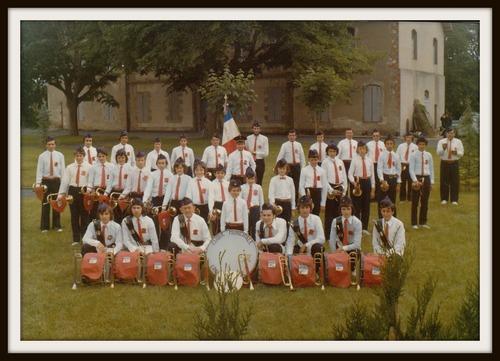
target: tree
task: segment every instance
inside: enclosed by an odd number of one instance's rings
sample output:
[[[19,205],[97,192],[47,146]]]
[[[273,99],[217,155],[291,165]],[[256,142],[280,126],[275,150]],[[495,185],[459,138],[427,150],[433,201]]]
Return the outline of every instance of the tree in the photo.
[[[447,35],[445,43],[445,51],[444,70],[446,78],[446,107],[454,119],[458,119],[466,109],[467,105],[466,99],[469,99],[470,106],[474,111],[479,111],[479,65],[480,58],[479,53],[479,22],[453,23],[453,31]]]
[[[118,103],[110,94],[103,90],[109,83],[116,81],[121,71],[121,65],[116,60],[106,43],[101,30],[100,22],[90,21],[26,21],[21,23],[21,40],[23,52],[22,61],[23,72],[29,69],[28,73],[30,77],[27,82],[50,84],[64,93],[69,114],[69,135],[78,135],[77,107],[81,102],[95,101],[118,107]]]
[[[236,118],[242,117],[246,117],[246,112],[251,103],[255,101],[257,97],[256,93],[251,87],[253,83],[253,73],[251,69],[246,77],[242,69],[240,69],[235,76],[231,73],[229,67],[225,67],[220,77],[211,69],[207,80],[204,85],[198,89],[203,98],[207,100],[207,108],[213,115],[207,123],[207,133],[210,138],[212,134],[219,129],[218,125],[221,118],[224,103],[224,99],[229,99],[228,102],[232,112]]]

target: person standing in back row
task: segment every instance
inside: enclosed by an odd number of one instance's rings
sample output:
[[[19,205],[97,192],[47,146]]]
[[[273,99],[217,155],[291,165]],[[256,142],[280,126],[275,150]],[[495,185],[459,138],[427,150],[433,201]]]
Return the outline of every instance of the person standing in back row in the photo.
[[[256,164],[255,172],[256,174],[256,183],[262,186],[262,182],[265,170],[265,158],[267,158],[269,154],[269,149],[268,138],[260,133],[261,127],[260,122],[255,121],[252,126],[253,134],[249,135],[246,140],[246,147],[251,153]]]
[[[310,146],[310,150],[316,150],[318,153],[318,161],[317,165],[321,167],[323,161],[326,159],[327,155],[326,148],[327,150],[327,145],[324,141],[324,135],[323,131],[319,130],[316,133],[316,142],[314,143]]]
[[[113,164],[116,164],[116,152],[120,149],[124,149],[127,155],[128,161],[127,159],[127,164],[131,165],[132,167],[136,167],[136,162],[134,150],[134,147],[128,143],[129,140],[127,131],[121,131],[119,141],[119,143],[112,147],[110,162]]]
[[[367,142],[366,145],[368,150],[367,157],[371,159],[373,163],[375,176],[375,183],[376,185],[374,201],[378,202],[380,198],[380,180],[378,174],[378,163],[379,157],[385,149],[385,145],[383,141],[380,140],[380,132],[375,128],[372,133],[372,140]]]
[[[401,162],[401,185],[399,195],[401,204],[407,200],[411,201],[412,184],[411,179],[409,175],[409,169],[408,167],[410,156],[419,149],[413,141],[414,137],[412,132],[408,132],[405,137],[405,142],[400,144],[397,149],[397,153],[400,158]]]
[[[343,161],[345,168],[346,174],[348,174],[350,166],[352,161],[357,155],[357,151],[358,141],[353,139],[353,128],[347,128],[345,132],[345,138],[339,141],[338,145],[338,152],[337,157]]]
[[[47,192],[43,194],[40,228],[43,233],[48,232],[50,228],[50,219],[51,205],[47,202],[45,197],[49,194],[57,193],[59,189],[65,170],[65,162],[64,155],[60,152],[55,150],[56,146],[56,141],[54,137],[48,136],[45,140],[46,150],[39,155],[36,174],[35,187],[47,186]],[[60,213],[52,209],[52,229],[55,229],[60,232],[62,231],[60,220]]]
[[[295,188],[295,199],[298,200],[300,176],[302,168],[306,166],[305,154],[301,143],[296,141],[297,135],[295,129],[290,129],[288,133],[288,141],[282,144],[276,162],[279,162],[281,159],[285,159],[291,172],[286,175],[290,176],[293,180]]]
[[[459,166],[459,160],[464,156],[464,148],[460,139],[455,138],[455,129],[451,127],[446,129],[446,138],[440,139],[436,147],[436,154],[441,158],[440,167],[440,190],[441,204],[444,205],[449,201],[451,201],[452,205],[458,205],[460,179]]]

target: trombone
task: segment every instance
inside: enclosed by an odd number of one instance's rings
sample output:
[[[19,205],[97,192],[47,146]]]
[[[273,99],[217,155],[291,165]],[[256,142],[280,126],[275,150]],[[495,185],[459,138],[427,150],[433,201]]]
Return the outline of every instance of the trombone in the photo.
[[[282,279],[283,284],[290,287],[290,291],[296,291],[293,287],[292,281],[292,277],[288,263],[287,257],[284,255],[280,255],[279,260]],[[285,279],[285,275],[288,280],[287,282]]]
[[[325,290],[324,283],[325,283],[324,278],[324,261],[323,254],[319,252],[318,252],[314,254],[314,262],[315,264],[319,264],[319,279],[314,283],[318,286],[321,286],[321,290],[323,291]]]
[[[349,259],[350,269],[352,269],[352,265],[354,262],[355,274],[352,274],[352,270],[351,273],[351,285],[356,285],[358,291],[360,288],[360,273],[361,263],[359,257],[359,255],[357,251],[353,251],[349,253]]]
[[[353,189],[352,192],[353,195],[357,197],[360,197],[362,194],[362,190],[360,186],[359,180],[359,176],[356,176],[356,184]]]

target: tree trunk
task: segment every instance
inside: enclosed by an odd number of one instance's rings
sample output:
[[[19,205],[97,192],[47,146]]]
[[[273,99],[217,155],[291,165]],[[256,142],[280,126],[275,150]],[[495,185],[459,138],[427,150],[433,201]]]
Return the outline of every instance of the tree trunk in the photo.
[[[209,138],[211,138],[214,133],[218,133],[222,140],[222,134],[223,128],[222,130],[223,119],[220,119],[220,117],[219,113],[208,113],[207,116],[207,122],[205,132],[205,136]]]
[[[79,134],[78,124],[77,111],[78,104],[77,103],[70,100],[67,100],[66,104],[69,112],[69,118],[68,131],[69,135],[70,135],[74,136]]]

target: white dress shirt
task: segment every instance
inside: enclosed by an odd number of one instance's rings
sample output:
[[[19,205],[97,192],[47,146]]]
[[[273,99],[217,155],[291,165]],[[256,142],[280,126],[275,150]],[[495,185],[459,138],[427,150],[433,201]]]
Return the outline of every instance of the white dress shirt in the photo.
[[[187,190],[189,182],[192,178],[189,175],[183,174],[179,176],[178,174],[174,174],[170,179],[168,183],[167,187],[165,191],[165,196],[163,200],[163,205],[167,205],[171,199],[176,200],[182,200],[186,195]]]
[[[363,176],[363,169],[362,165],[363,159],[360,155],[354,158],[349,169],[348,178],[351,183],[354,183],[356,179],[354,178],[358,177],[361,179]],[[375,189],[375,181],[374,168],[373,161],[369,158],[365,156],[365,163],[367,175],[371,182],[371,187]]]
[[[345,160],[352,160],[357,157],[357,147],[358,141],[357,141],[353,139],[350,140],[346,138],[345,138],[340,141],[339,142],[337,146],[339,150],[337,157],[344,161]]]
[[[256,164],[250,152],[245,150],[241,151],[235,150],[228,156],[227,163],[227,168],[226,172],[225,179],[229,180],[233,174],[239,176],[242,174],[244,177],[246,170],[249,166],[254,172],[256,168]],[[243,169],[241,169],[241,155],[243,158]]]
[[[341,245],[344,252],[349,252],[353,251],[357,249],[361,249],[362,227],[362,221],[355,216],[351,215],[347,220],[347,245],[343,246],[343,239],[338,238],[337,229],[337,218],[334,218],[332,223],[329,244],[329,248],[330,252],[334,251]],[[343,231],[346,231],[344,228],[344,223],[346,219],[344,216],[340,216],[341,218],[341,226]]]
[[[36,184],[40,184],[42,182],[42,178],[63,178],[65,169],[66,168],[65,163],[64,155],[60,152],[55,150],[52,153],[52,157],[53,173],[54,174],[50,175],[50,158],[51,152],[47,150],[39,155],[37,166],[36,179]]]
[[[215,202],[223,202],[231,198],[230,194],[228,190],[229,185],[229,181],[225,179],[220,180],[215,178],[211,183],[211,187],[209,193],[209,198],[208,203],[210,213],[213,209]],[[224,198],[223,196],[224,193]]]
[[[240,197],[236,198],[236,220],[234,217],[234,208],[235,210],[234,201],[235,199],[232,197],[224,202],[221,212],[221,219],[220,217],[221,225],[221,231],[226,231],[226,223],[239,223],[243,224],[243,231],[248,234],[248,210],[247,205],[245,200]]]
[[[377,141],[373,140],[370,141],[366,143],[367,149],[368,150],[366,156],[371,159],[372,159],[373,163],[377,163],[378,165],[378,159],[376,159],[376,149],[374,148],[378,147],[379,151],[379,157],[386,148],[384,142],[380,140]]]
[[[197,177],[191,178],[188,184],[186,192],[186,196],[192,200],[195,205],[207,205],[209,201],[210,192],[211,186],[211,181],[204,176],[200,178]],[[203,200],[201,199],[203,196]]]
[[[263,237],[260,236],[260,231],[262,220],[257,221],[256,226],[256,243],[260,242],[265,245],[276,244],[284,244],[287,238],[287,223],[284,219],[275,217],[271,224],[271,237],[269,237],[269,233],[268,226],[264,224],[263,233]]]
[[[328,184],[325,171],[322,167],[318,166],[314,167],[309,165],[302,169],[299,180],[299,193],[302,195],[306,195],[305,188],[314,188],[314,173],[316,170],[316,188],[321,188],[321,206],[325,206],[326,203],[327,193],[332,191],[332,187]]]
[[[83,147],[83,148],[86,154],[84,158],[84,162],[86,162],[90,164],[90,165],[94,165],[98,160],[97,155],[97,151],[95,147],[93,146],[88,147],[84,146]],[[90,161],[89,159],[90,157]]]
[[[121,225],[112,220],[111,220],[106,224],[105,233],[105,246],[108,248],[114,244],[113,251],[115,255],[123,249],[122,232]],[[86,231],[82,239],[82,242],[88,244],[97,248],[98,244],[101,243],[98,239],[95,230],[94,222],[92,220],[88,226]],[[102,231],[103,222],[98,219],[99,227]]]
[[[113,173],[114,169],[114,165],[109,162],[102,163],[98,161],[92,165],[89,171],[88,187],[93,188],[100,188],[106,190],[111,183],[112,178],[111,174]],[[102,171],[104,165],[104,175],[105,173],[104,187],[102,187]]]
[[[113,146],[111,154],[110,162],[113,164],[117,164],[116,157],[116,152],[121,149],[125,149],[125,150],[127,157],[127,162],[125,162],[133,167],[135,167],[136,166],[134,149],[133,146],[127,143],[124,145],[120,143],[119,143],[114,146]]]
[[[438,141],[436,148],[436,153],[442,160],[449,161],[454,161],[458,160],[462,158],[464,154],[464,148],[461,140],[456,138],[452,138],[451,140],[447,138],[443,138]],[[452,154],[452,150],[457,149],[457,154]],[[447,150],[443,149],[443,144],[447,144]]]
[[[307,226],[307,243],[305,244],[307,248],[307,253],[311,255],[311,248],[315,243],[324,244],[325,242],[325,238],[323,226],[322,222],[319,216],[310,213],[306,219],[301,216],[298,217],[298,224],[301,232],[305,237],[304,230],[304,220],[306,220]],[[286,254],[293,254],[293,250],[295,243],[296,235],[293,229],[290,227],[289,233],[286,245]],[[297,243],[300,247],[304,245],[301,241],[297,239]]]
[[[383,174],[393,175],[397,175],[397,183],[401,183],[401,162],[399,156],[393,151],[389,152],[386,148],[379,157],[379,160],[377,169],[378,177],[380,181],[384,180]],[[391,166],[389,166],[389,154],[391,154]]]
[[[124,165],[116,164],[111,173],[111,178],[106,189],[106,193],[110,194],[113,188],[118,189],[124,190],[126,186],[127,181],[136,168],[134,168],[128,164],[122,164]],[[120,168],[121,170],[121,189],[120,186]]]
[[[252,189],[252,196],[250,199],[250,207],[257,206],[259,206],[259,213],[264,202],[264,197],[262,188],[259,184],[255,183],[251,185]],[[243,199],[248,205],[248,201],[250,186],[248,183],[241,185],[241,191],[240,195]]]
[[[326,147],[329,145],[324,142],[315,142],[310,146],[310,150],[315,150],[317,151],[319,156],[318,160],[319,162],[323,162],[327,157]]]
[[[145,167],[151,170],[157,170],[158,168],[157,164],[157,159],[159,155],[159,154],[163,154],[166,157],[167,163],[167,168],[169,168],[168,163],[170,161],[170,157],[167,151],[165,151],[161,149],[158,151],[154,149],[148,153],[146,159]]]
[[[416,151],[418,151],[418,148],[416,144],[412,142],[408,144],[409,143],[405,142],[400,144],[399,145],[396,152],[398,155],[400,159],[402,164],[408,164],[410,156]],[[408,155],[407,157],[405,156]]]
[[[387,222],[388,226],[388,235],[387,239],[391,248],[387,250],[389,254],[395,253],[400,255],[404,255],[403,254],[406,242],[405,237],[405,230],[403,222],[398,219],[392,216]],[[384,254],[383,245],[381,238],[374,224],[372,235],[372,241],[373,253]],[[382,231],[385,232],[385,226],[386,222],[382,218]]]
[[[328,157],[322,162],[321,167],[325,170],[327,182],[330,184],[341,184],[343,188],[342,196],[346,195],[348,187],[348,180],[347,175],[343,161],[337,157],[333,158]]]
[[[184,159],[184,161],[187,167],[192,167],[194,163],[195,158],[193,150],[189,147],[187,146],[183,147],[179,145],[172,150],[172,152],[170,164],[172,170],[175,174],[174,166],[175,162],[178,158],[180,158]]]
[[[279,174],[271,178],[269,187],[268,192],[268,198],[270,203],[274,204],[277,199],[287,199],[291,200],[291,209],[295,208],[296,201],[295,196],[295,186],[292,178],[286,175],[282,177]]]
[[[246,149],[252,152],[255,151],[255,159],[262,159],[266,158],[269,154],[269,149],[268,138],[260,133],[257,137],[256,135],[252,134],[247,137],[246,144]]]
[[[216,147],[212,145],[206,147],[203,153],[201,161],[205,163],[207,168],[214,169],[218,167],[216,166],[220,164],[225,166],[227,159],[227,151],[225,147],[219,145]]]
[[[204,243],[199,248],[205,251],[211,241],[211,237],[209,229],[205,220],[200,216],[194,213],[193,213],[189,220],[182,215],[185,219],[186,225],[187,228],[189,221],[190,241],[203,241]],[[188,243],[184,236],[182,234],[180,230],[180,225],[179,218],[181,215],[175,217],[172,224],[172,228],[171,241],[181,248],[183,253],[191,253],[188,249],[188,247],[197,247],[192,242]]]
[[[68,195],[69,186],[78,187],[88,186],[88,179],[90,168],[91,167],[88,163],[84,163],[80,164],[80,173],[78,181],[78,185],[77,183],[78,163],[74,162],[68,165],[64,173],[59,190],[59,195],[64,194]]]
[[[145,216],[141,215],[139,219],[141,226],[140,232],[145,243],[151,241],[152,248],[153,252],[160,252],[158,238],[155,225],[153,221],[149,216]],[[144,252],[145,250],[147,254],[148,247],[136,242],[131,233],[126,223],[127,217],[125,217],[122,221],[121,225],[123,242],[124,246],[131,252],[135,252],[136,249],[140,247]],[[131,216],[133,227],[136,233],[139,234],[138,222],[136,217]]]
[[[143,169],[135,168],[129,176],[127,180],[125,185],[125,189],[123,190],[122,195],[127,195],[131,193],[144,192],[147,186],[149,179],[150,174],[150,170],[145,168],[141,168]],[[140,179],[140,185],[139,182],[139,177]],[[139,192],[138,191],[138,185],[139,187]]]
[[[162,171],[158,169],[157,171],[151,172],[147,185],[144,191],[143,201],[151,201],[153,197],[159,196],[160,184],[160,180],[162,173]],[[172,172],[167,169],[163,169],[163,181],[162,190],[164,196],[167,190],[169,181],[173,176]]]
[[[295,159],[295,164],[299,164],[303,167],[306,167],[306,162],[302,144],[296,141],[292,142],[288,141],[283,143],[278,154],[276,162],[283,158],[287,161],[287,163],[291,165],[294,164]],[[293,155],[295,152],[295,158]]]

